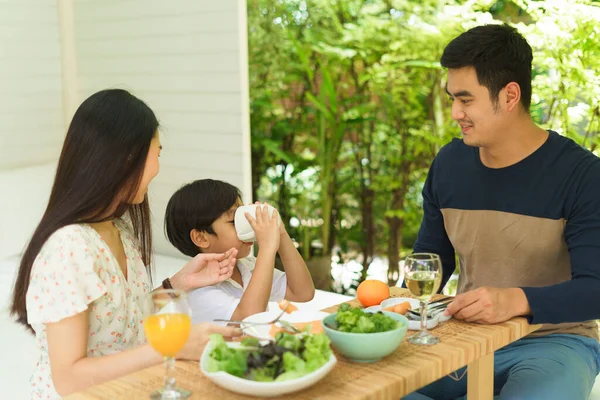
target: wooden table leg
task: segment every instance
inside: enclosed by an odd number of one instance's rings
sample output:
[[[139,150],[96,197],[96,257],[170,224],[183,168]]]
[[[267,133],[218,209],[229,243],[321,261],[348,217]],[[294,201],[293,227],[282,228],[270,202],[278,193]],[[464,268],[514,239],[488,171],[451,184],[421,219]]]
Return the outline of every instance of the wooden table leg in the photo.
[[[468,364],[467,393],[467,400],[492,400],[494,391],[493,387],[494,379],[494,353],[489,354]]]

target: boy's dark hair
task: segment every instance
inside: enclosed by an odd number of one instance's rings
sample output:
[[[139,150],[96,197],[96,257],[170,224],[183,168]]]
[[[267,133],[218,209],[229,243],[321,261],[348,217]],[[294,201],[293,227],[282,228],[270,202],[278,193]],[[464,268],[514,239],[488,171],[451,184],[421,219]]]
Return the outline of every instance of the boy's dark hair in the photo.
[[[532,74],[532,49],[523,36],[514,28],[508,25],[503,25],[486,25],[473,28],[463,33],[451,41],[444,50],[441,60],[441,65],[446,68],[455,69],[466,67],[474,67],[480,84],[488,88],[493,105],[497,106],[499,93],[509,82],[516,82],[521,88],[521,103],[525,111],[529,113],[532,91],[531,86]]]
[[[194,229],[212,234],[216,234],[212,227],[213,222],[230,209],[242,195],[237,187],[223,181],[208,179],[202,179],[185,185],[173,194],[168,203],[165,216],[165,227],[166,235],[171,244],[184,254],[191,257],[196,256],[200,251],[190,238],[190,232]]]

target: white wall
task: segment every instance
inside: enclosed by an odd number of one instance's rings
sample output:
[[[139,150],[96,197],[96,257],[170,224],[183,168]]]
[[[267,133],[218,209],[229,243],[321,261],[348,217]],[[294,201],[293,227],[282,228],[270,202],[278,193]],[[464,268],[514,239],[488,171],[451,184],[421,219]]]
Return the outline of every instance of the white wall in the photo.
[[[239,187],[249,199],[251,182],[247,66],[246,0],[74,0],[74,14],[75,50],[78,75],[78,93],[81,101],[97,90],[116,87],[128,89],[148,103],[157,115],[162,125],[162,140],[164,149],[161,158],[161,172],[151,185],[150,195],[155,227],[155,251],[175,255],[179,253],[165,240],[162,228],[165,208],[171,194],[185,182],[206,177],[225,180]]]
[[[162,233],[163,212],[168,198],[183,182],[207,176],[228,180],[250,194],[250,180],[245,0],[0,0],[0,353],[7,362],[0,362],[0,399],[23,399],[27,397],[29,376],[38,352],[32,338],[13,323],[6,310],[18,263],[18,256],[37,223],[46,204],[66,126],[77,106],[92,92],[109,87],[125,87],[146,100],[159,116],[164,127],[162,170],[152,189],[156,251],[178,254],[166,241]],[[169,261],[164,257],[157,257],[157,283],[182,264],[179,260]]]
[[[58,156],[64,135],[65,127],[62,110],[61,73],[60,47],[56,0],[2,0],[0,4],[0,171],[55,161]]]

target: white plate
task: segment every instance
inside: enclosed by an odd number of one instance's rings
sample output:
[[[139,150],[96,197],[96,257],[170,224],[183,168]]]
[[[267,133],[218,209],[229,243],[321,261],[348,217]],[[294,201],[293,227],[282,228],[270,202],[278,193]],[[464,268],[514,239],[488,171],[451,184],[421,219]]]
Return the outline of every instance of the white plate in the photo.
[[[337,361],[336,357],[332,353],[329,360],[322,367],[311,373],[297,379],[279,382],[257,382],[237,377],[222,371],[210,373],[206,370],[207,361],[215,344],[210,343],[205,347],[200,360],[200,368],[202,372],[206,377],[217,385],[227,390],[241,394],[259,397],[270,397],[279,396],[301,390],[313,385],[327,375],[333,368]],[[238,347],[242,345],[238,342],[228,342],[227,345],[231,347]]]
[[[294,323],[306,323],[323,319],[330,314],[324,312],[303,310],[299,310],[288,314],[284,314],[281,319],[287,322]],[[274,339],[269,334],[272,325],[263,325],[249,326],[242,324],[241,327],[246,335],[252,336],[259,339],[266,340]],[[249,323],[256,322],[266,322],[271,321],[277,317],[281,312],[281,310],[273,310],[252,315],[244,319],[243,322]]]
[[[419,310],[420,306],[420,302],[416,299],[410,298],[390,298],[385,300],[379,305],[370,307],[365,310],[369,311],[374,312],[380,311],[385,308],[408,301],[410,303],[413,310]],[[444,316],[443,313],[438,313],[435,318],[429,318],[427,321],[427,329],[431,329],[436,328],[438,324],[449,320],[452,316]],[[411,319],[407,317],[409,322],[408,327],[409,330],[420,330],[420,321]]]

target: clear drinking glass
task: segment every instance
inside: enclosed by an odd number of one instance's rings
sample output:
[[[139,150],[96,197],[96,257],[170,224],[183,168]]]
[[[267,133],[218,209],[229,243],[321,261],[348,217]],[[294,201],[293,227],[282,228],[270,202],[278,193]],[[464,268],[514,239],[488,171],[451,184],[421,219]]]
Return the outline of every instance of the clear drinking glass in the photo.
[[[404,264],[404,274],[406,286],[409,290],[420,302],[420,307],[421,327],[419,332],[408,339],[410,343],[425,345],[429,345],[439,343],[439,338],[429,333],[427,329],[427,305],[432,296],[437,293],[441,283],[442,277],[442,264],[440,258],[437,254],[427,253],[414,253],[407,257]]]
[[[176,387],[174,374],[175,356],[183,347],[189,336],[191,328],[191,309],[185,292],[169,289],[171,290],[156,290],[149,295],[152,305],[151,314],[147,316],[144,322],[144,330],[148,341],[153,348],[164,357],[165,373],[165,382],[162,388],[152,393],[150,399],[157,400],[185,399],[191,395],[190,391]]]

